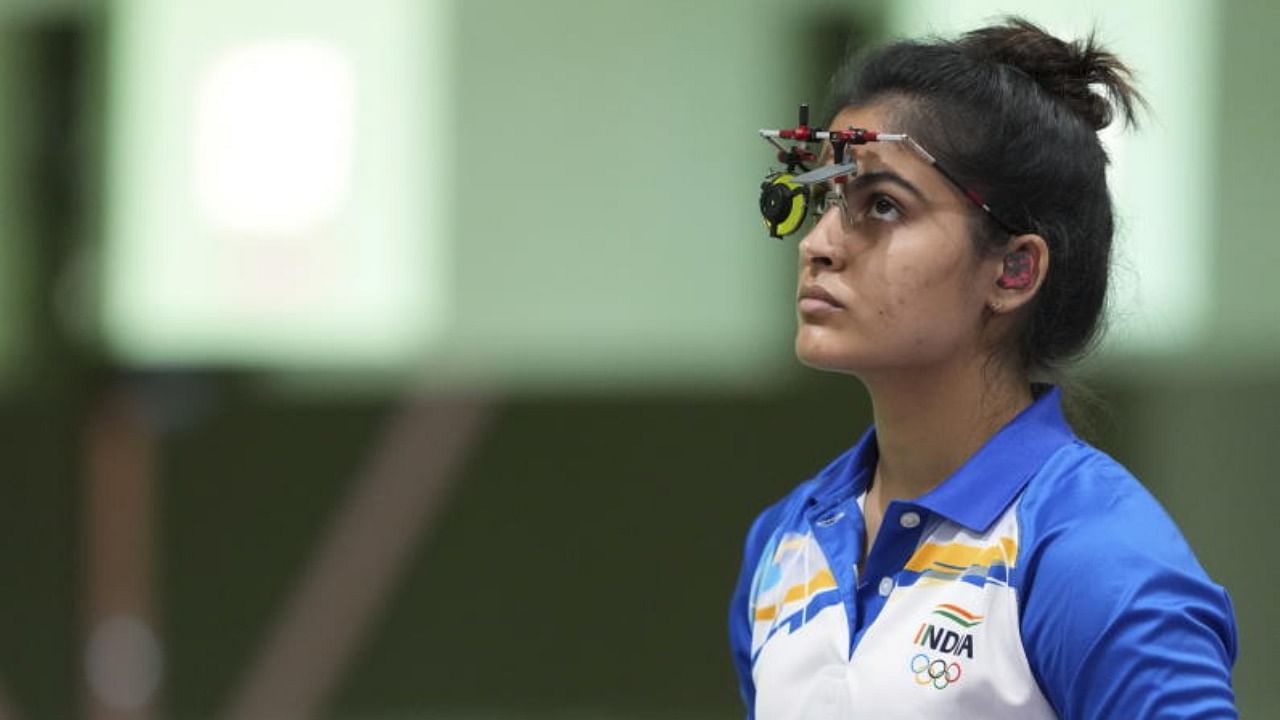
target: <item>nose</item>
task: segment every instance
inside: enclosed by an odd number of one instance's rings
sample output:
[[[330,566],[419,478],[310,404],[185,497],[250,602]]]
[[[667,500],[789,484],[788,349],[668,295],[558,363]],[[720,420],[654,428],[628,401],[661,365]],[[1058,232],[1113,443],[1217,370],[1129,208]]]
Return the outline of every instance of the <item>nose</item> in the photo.
[[[805,265],[810,266],[815,270],[822,269],[839,270],[843,268],[846,260],[842,228],[838,211],[830,211],[825,213],[798,244],[801,261]]]

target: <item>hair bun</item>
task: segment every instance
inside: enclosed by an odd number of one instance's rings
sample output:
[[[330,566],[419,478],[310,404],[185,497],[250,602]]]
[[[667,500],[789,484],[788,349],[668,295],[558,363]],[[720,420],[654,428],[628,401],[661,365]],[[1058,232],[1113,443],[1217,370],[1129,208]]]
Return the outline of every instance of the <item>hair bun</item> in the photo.
[[[1000,24],[969,32],[960,39],[959,45],[974,56],[1010,66],[1026,74],[1049,93],[1062,101],[1097,131],[1109,126],[1118,110],[1128,125],[1135,125],[1135,109],[1144,102],[1133,85],[1133,72],[1114,55],[1101,47],[1092,32],[1086,39],[1068,43],[1048,33],[1038,26],[1022,18],[1010,17]],[[1099,85],[1105,95],[1093,90]]]

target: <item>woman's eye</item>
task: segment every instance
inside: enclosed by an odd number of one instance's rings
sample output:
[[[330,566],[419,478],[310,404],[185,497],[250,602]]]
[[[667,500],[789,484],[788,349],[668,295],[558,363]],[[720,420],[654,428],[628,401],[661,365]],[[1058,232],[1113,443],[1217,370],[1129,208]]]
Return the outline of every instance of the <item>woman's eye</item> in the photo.
[[[869,217],[881,220],[897,220],[900,216],[900,210],[894,201],[886,195],[878,195],[872,198],[868,211]]]

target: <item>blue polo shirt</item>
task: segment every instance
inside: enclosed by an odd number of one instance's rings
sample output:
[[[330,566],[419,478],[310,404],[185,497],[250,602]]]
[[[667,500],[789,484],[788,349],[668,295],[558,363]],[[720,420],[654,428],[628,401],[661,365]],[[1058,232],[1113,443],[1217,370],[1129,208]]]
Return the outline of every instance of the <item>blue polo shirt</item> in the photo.
[[[858,572],[864,534],[862,501],[878,457],[874,428],[831,464],[760,515],[748,531],[742,569],[730,606],[730,643],[748,716],[765,720],[780,718],[1236,718],[1230,673],[1236,654],[1236,628],[1228,594],[1208,578],[1168,514],[1123,466],[1075,436],[1062,415],[1059,389],[1051,388],[999,432],[946,480],[918,499],[890,503],[864,568]]]

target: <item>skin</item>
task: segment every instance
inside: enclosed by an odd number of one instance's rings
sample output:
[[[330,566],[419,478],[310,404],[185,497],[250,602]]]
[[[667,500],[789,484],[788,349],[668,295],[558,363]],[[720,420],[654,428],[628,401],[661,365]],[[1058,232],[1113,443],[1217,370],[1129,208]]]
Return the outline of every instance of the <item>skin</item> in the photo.
[[[1048,247],[1039,235],[1012,236],[1005,250],[1029,253],[1033,267],[1023,287],[1003,288],[997,283],[1004,271],[1004,255],[980,255],[970,236],[975,207],[933,167],[900,143],[883,142],[851,147],[861,178],[851,181],[845,194],[850,213],[827,212],[799,243],[796,355],[807,366],[856,376],[864,384],[872,401],[880,457],[865,503],[867,537],[875,538],[889,502],[920,497],[941,483],[1003,426],[1032,402],[1027,370],[1001,350],[1016,331],[1049,269]],[[895,132],[887,105],[842,110],[831,128],[859,127]],[[834,298],[836,305],[803,299],[806,288],[820,287]]]

